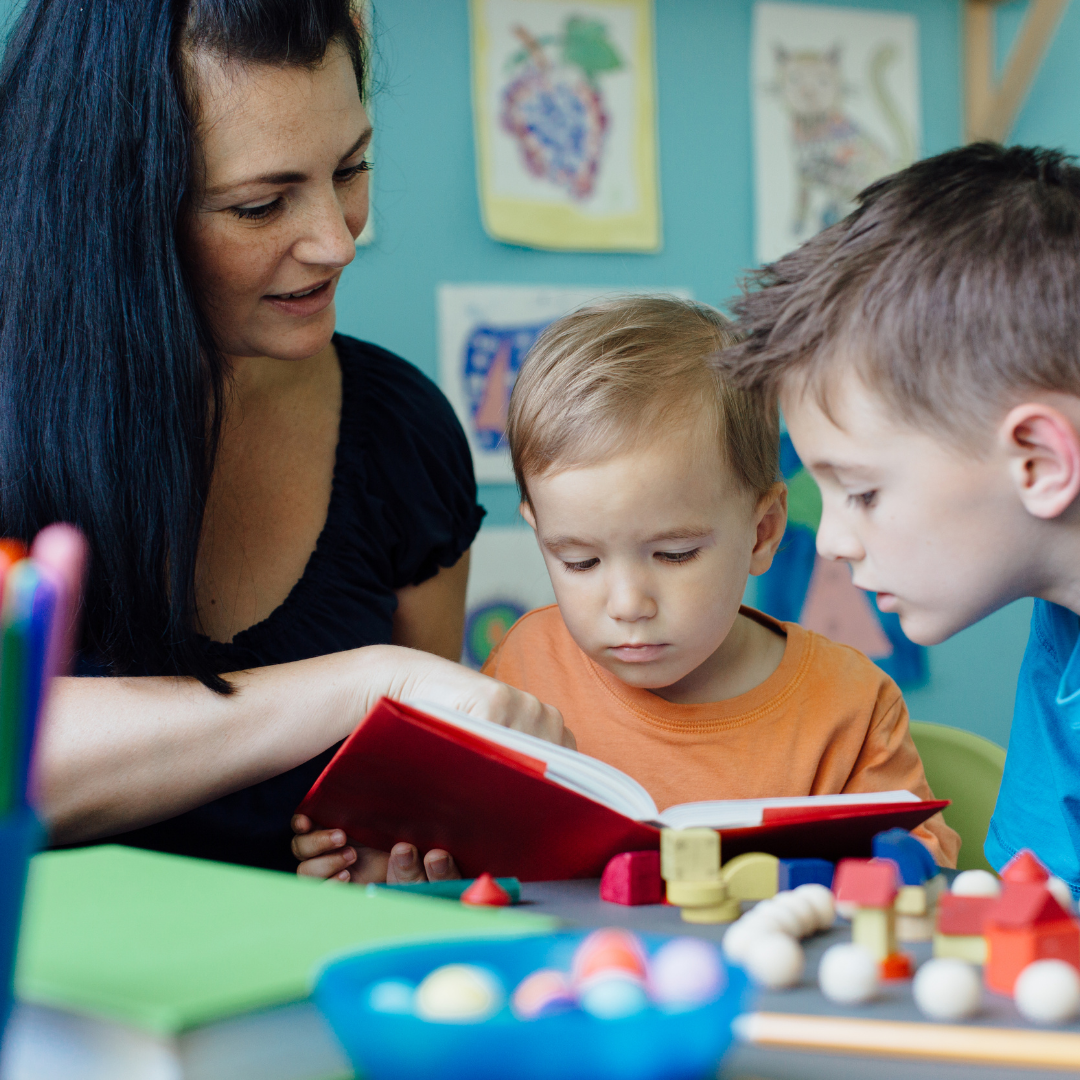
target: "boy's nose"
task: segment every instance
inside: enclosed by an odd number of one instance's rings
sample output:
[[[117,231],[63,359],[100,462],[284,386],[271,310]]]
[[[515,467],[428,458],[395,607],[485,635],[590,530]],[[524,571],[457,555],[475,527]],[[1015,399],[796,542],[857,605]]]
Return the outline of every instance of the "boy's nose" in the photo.
[[[866,556],[862,545],[855,533],[835,512],[828,512],[824,507],[816,538],[817,551],[824,559],[854,562],[860,561]]]
[[[631,622],[654,617],[657,612],[657,605],[650,592],[636,583],[629,581],[621,581],[613,584],[608,596],[607,611],[610,618],[623,622]]]

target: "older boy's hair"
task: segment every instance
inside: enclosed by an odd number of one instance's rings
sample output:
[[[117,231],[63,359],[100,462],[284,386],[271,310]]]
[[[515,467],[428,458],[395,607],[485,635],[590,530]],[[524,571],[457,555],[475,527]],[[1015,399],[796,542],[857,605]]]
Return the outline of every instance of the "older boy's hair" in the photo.
[[[779,427],[776,406],[733,386],[710,366],[709,356],[737,341],[729,321],[714,308],[669,296],[629,296],[590,304],[554,322],[544,330],[525,359],[510,400],[507,433],[515,475],[523,499],[528,500],[527,479],[552,470],[596,463],[639,444],[643,439],[675,425],[705,423],[738,481],[757,496],[766,493],[778,478]]]
[[[715,368],[737,385],[775,397],[781,384],[810,389],[827,412],[830,378],[847,365],[905,421],[960,445],[986,442],[988,425],[1032,389],[1080,394],[1080,172],[1061,152],[981,143],[919,162],[866,188],[854,213],[751,277],[732,306],[743,343],[716,355]]]

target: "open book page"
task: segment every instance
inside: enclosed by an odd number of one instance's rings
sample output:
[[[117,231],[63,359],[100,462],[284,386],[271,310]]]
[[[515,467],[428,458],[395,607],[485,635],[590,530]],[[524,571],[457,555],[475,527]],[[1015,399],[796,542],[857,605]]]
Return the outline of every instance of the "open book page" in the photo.
[[[754,827],[762,824],[764,810],[776,808],[793,809],[856,805],[890,804],[921,801],[917,796],[906,790],[885,791],[798,797],[781,797],[757,799],[705,801],[675,805],[660,813],[657,819],[662,825],[672,828],[701,827],[724,828]]]
[[[613,766],[584,754],[546,741],[537,737],[422,700],[408,700],[406,704],[452,726],[544,762],[546,766],[545,778],[566,788],[602,804],[619,813],[634,820],[651,821],[658,817],[658,810],[650,795],[640,783]]]

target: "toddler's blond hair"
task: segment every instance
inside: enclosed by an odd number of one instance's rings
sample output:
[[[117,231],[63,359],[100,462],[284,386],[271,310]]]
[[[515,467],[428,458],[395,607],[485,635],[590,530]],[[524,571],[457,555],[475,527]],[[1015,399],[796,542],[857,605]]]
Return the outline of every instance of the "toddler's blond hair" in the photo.
[[[670,296],[630,296],[592,303],[547,326],[525,360],[511,397],[507,431],[515,475],[523,499],[528,500],[527,479],[555,470],[598,463],[676,425],[705,423],[737,480],[757,497],[766,494],[779,477],[779,423],[775,403],[732,386],[708,361],[711,355],[739,341],[728,320],[712,307]]]

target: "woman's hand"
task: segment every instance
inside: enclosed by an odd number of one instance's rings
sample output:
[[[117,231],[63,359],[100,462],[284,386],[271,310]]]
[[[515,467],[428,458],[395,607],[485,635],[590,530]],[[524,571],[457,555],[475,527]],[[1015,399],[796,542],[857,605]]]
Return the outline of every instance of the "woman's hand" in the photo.
[[[392,686],[384,692],[393,699],[425,700],[515,729],[575,750],[576,742],[558,710],[539,701],[536,697],[458,664],[430,654],[389,646],[394,651]]]
[[[316,830],[307,815],[294,815],[291,825],[295,834],[292,843],[293,853],[300,862],[297,875],[361,884],[372,883],[393,884],[457,879],[461,876],[451,856],[443,850],[433,849],[420,860],[417,850],[412,844],[399,843],[388,853],[359,845],[350,845],[344,832],[340,830]]]

